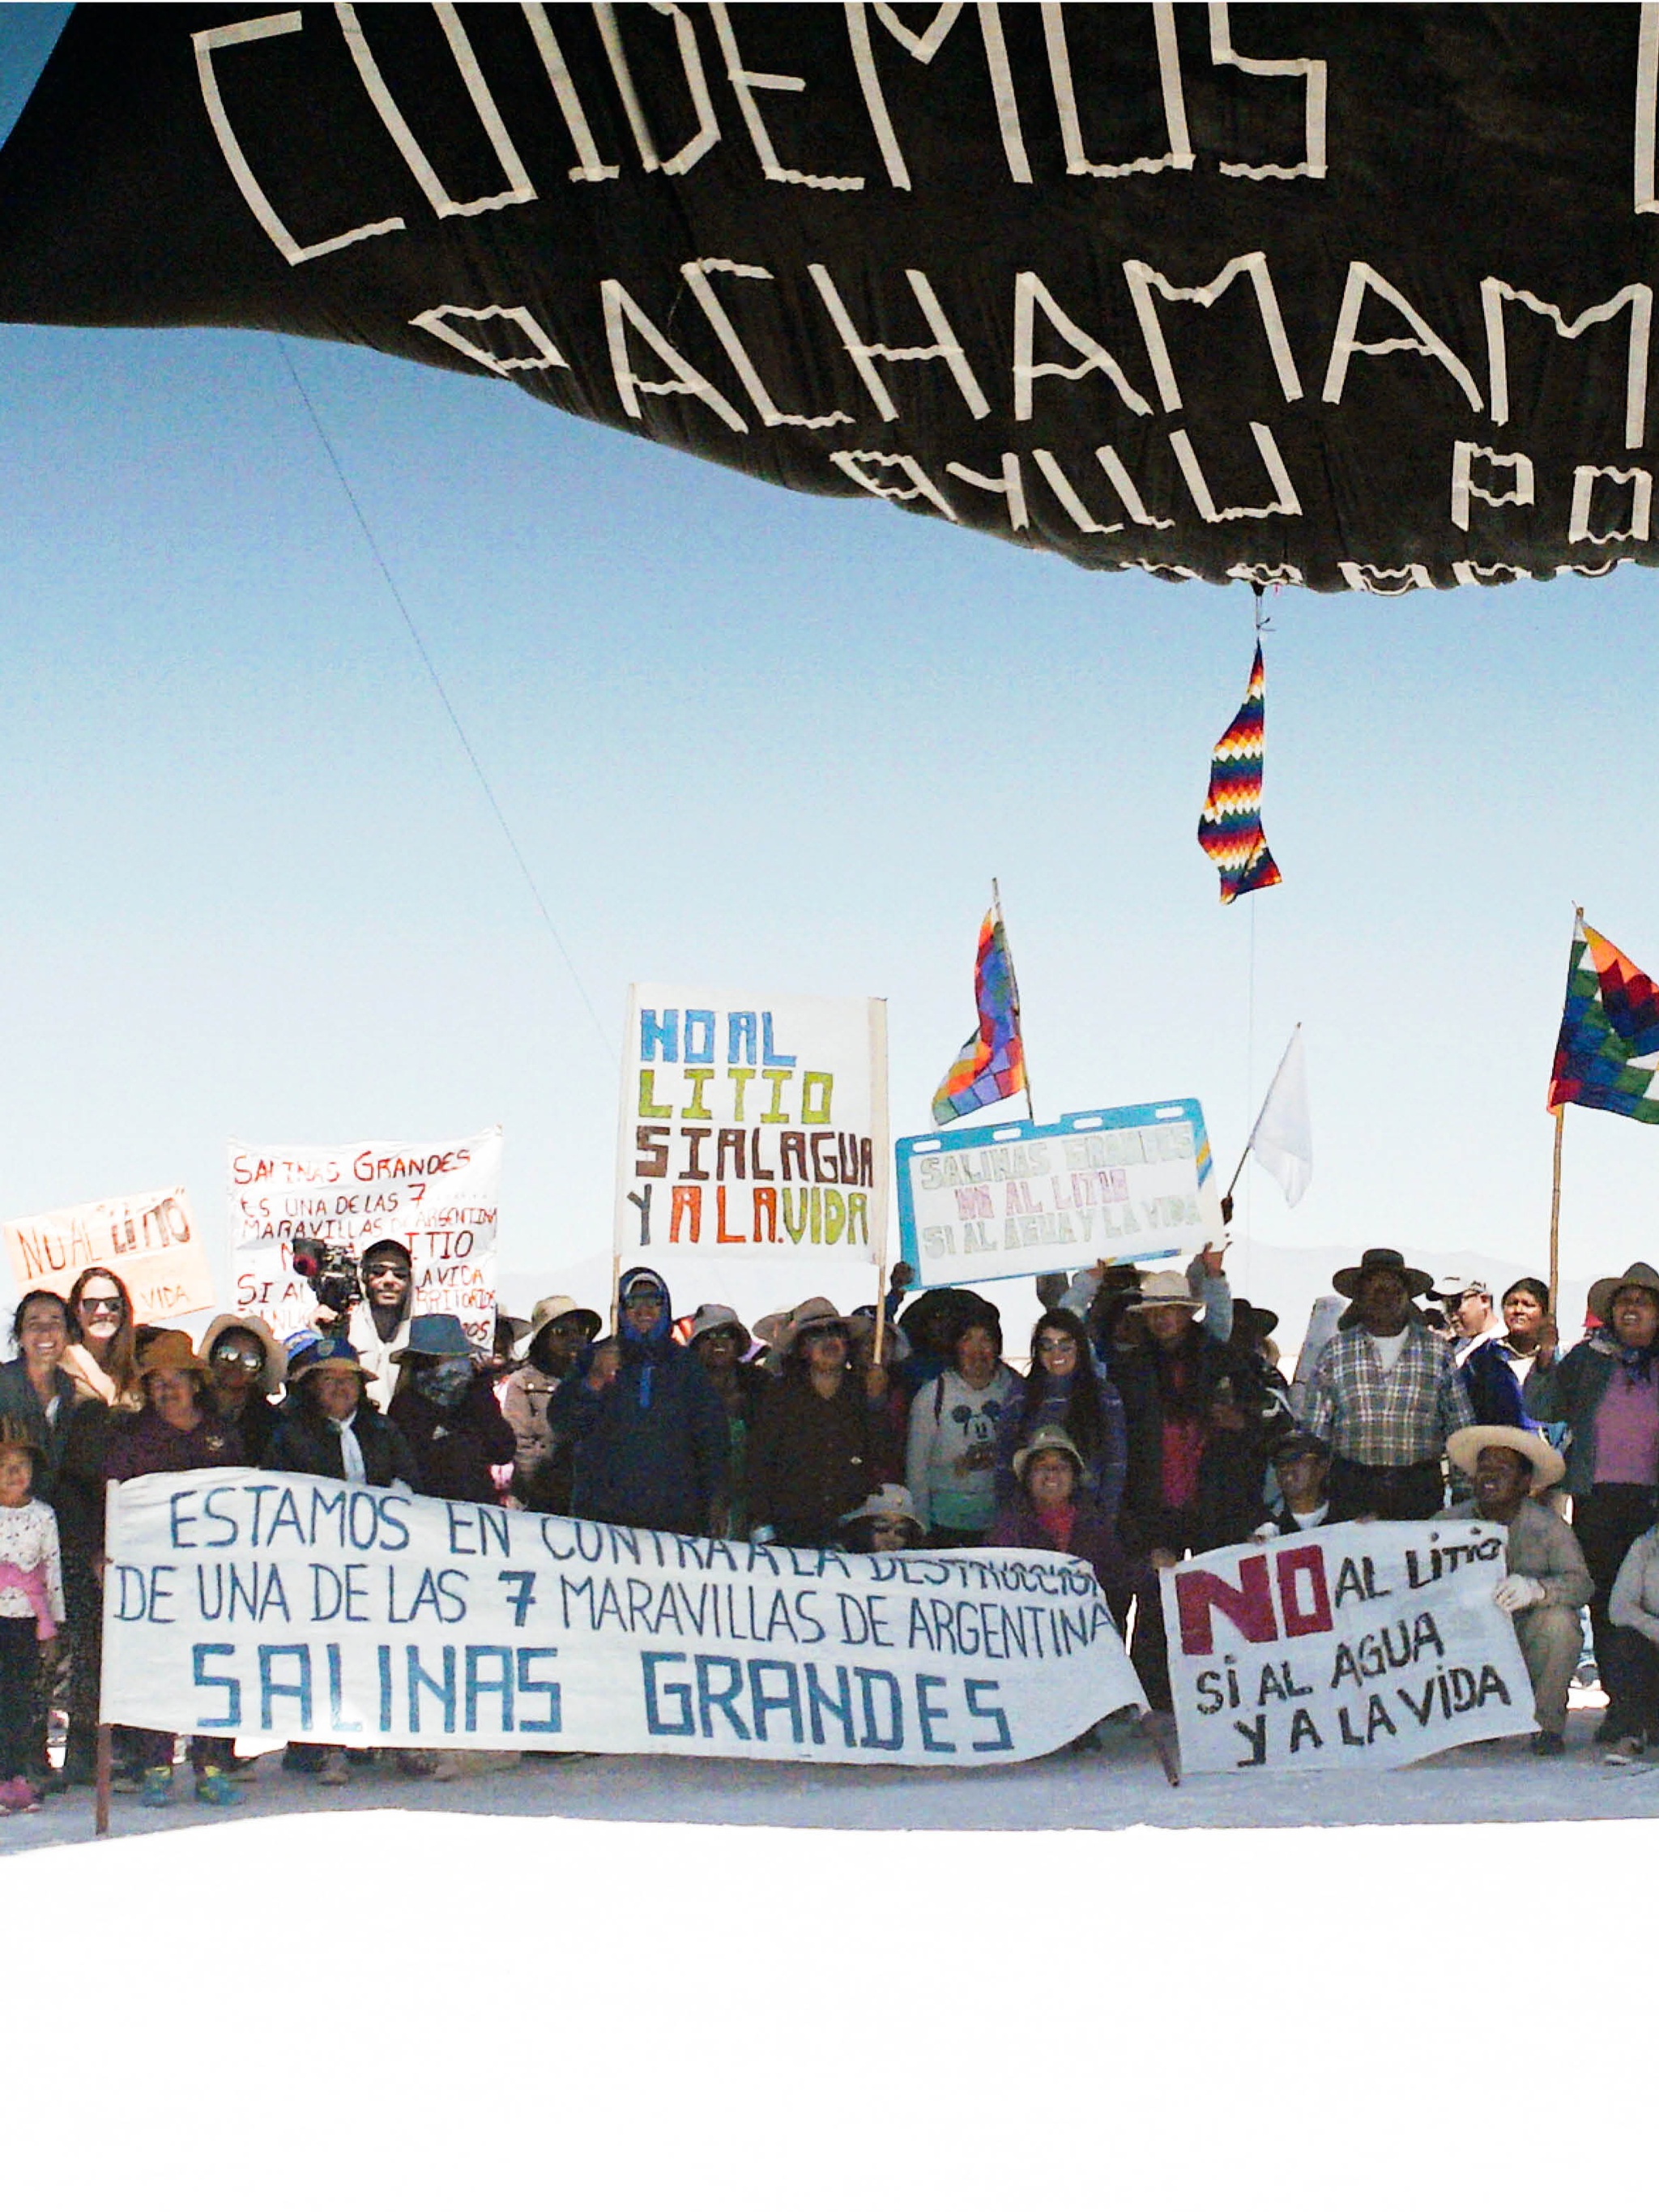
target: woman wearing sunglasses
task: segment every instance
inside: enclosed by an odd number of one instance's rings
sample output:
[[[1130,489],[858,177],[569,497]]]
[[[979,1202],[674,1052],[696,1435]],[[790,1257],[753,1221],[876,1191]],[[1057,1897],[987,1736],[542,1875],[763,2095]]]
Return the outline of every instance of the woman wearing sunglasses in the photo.
[[[88,1393],[110,1407],[137,1412],[144,1403],[137,1369],[132,1302],[123,1281],[108,1269],[96,1265],[82,1270],[67,1295],[71,1341],[60,1363]]]
[[[288,1357],[258,1316],[220,1314],[207,1326],[198,1351],[209,1370],[213,1408],[222,1420],[234,1426],[240,1439],[245,1465],[261,1466],[280,1415],[271,1399],[284,1385]]]

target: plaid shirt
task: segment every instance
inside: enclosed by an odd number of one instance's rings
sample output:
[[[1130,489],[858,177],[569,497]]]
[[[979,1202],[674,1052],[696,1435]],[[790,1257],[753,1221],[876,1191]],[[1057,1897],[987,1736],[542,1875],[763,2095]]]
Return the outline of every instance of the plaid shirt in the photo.
[[[1448,1435],[1475,1420],[1467,1385],[1448,1348],[1420,1325],[1413,1323],[1393,1369],[1385,1373],[1370,1332],[1360,1327],[1338,1332],[1320,1354],[1309,1389],[1305,1425],[1342,1457],[1371,1468],[1403,1468],[1439,1459]]]

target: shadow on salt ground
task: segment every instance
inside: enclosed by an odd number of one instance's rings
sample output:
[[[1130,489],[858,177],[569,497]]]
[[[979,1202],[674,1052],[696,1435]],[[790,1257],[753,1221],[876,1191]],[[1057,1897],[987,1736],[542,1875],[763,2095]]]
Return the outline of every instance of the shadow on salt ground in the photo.
[[[439,1811],[483,1816],[818,1829],[981,1831],[1260,1829],[1659,1819],[1659,1767],[1606,1768],[1591,1741],[1597,1711],[1573,1713],[1566,1758],[1540,1763],[1522,1738],[1462,1748],[1413,1767],[1367,1776],[1340,1772],[1194,1777],[1171,1790],[1149,1745],[1130,1731],[1113,1731],[1104,1751],[1067,1751],[1012,1767],[922,1770],[643,1756],[534,1758],[446,1784],[404,1779],[378,1765],[341,1789],[283,1773],[277,1753],[260,1758],[238,1808],[216,1811],[196,1804],[181,1766],[179,1804],[155,1812],[118,1793],[112,1804],[112,1838],[274,1815],[369,1809]],[[92,1836],[93,1795],[79,1790],[50,1799],[40,1813],[0,1820],[0,1856]]]

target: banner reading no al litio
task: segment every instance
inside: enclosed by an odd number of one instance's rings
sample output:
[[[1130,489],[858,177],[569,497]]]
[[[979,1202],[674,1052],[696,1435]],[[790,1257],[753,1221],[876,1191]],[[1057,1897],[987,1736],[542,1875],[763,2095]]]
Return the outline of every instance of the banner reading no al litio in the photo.
[[[1091,1571],[1054,1553],[1008,1551],[866,1556],[659,1535],[299,1477],[223,1472],[143,1477],[111,1490],[103,1654],[102,1719],[185,1732],[264,1735],[356,1745],[576,1749],[863,1763],[969,1765],[1017,1761],[1058,1749],[1108,1712],[1145,1702]]]
[[[127,1285],[138,1323],[162,1323],[212,1305],[214,1296],[211,1273],[185,1189],[175,1187],[63,1208],[5,1223],[5,1243],[20,1295],[32,1289],[50,1289],[64,1295],[83,1268],[95,1265],[106,1267]]]
[[[1504,1570],[1505,1530],[1492,1523],[1350,1523],[1211,1553],[1162,1574],[1162,1592],[1182,1766],[1190,1771],[1399,1766],[1457,1744],[1532,1732],[1534,1699],[1513,1627],[1492,1595]]]
[[[230,1145],[228,1170],[232,1255],[232,1307],[260,1315],[280,1338],[307,1324],[316,1304],[310,1285],[293,1270],[293,1239],[303,1237],[345,1246],[356,1260],[380,1238],[396,1238],[410,1250],[414,1265],[414,1313],[455,1313],[475,1343],[488,1347],[493,1330],[502,1133],[499,1125],[465,1140],[440,1144],[389,1143],[283,1147]]]
[[[889,1184],[885,1002],[878,1000],[720,994],[635,985],[630,989],[622,1076],[615,1242],[623,1263],[663,1264],[678,1249],[727,1261],[745,1257],[775,1260],[796,1248],[816,1264],[845,1259],[869,1265],[882,1253]]]

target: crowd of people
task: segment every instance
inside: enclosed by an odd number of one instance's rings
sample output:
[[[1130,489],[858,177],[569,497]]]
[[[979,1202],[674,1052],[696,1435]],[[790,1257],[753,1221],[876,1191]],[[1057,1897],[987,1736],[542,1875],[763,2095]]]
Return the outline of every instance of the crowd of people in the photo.
[[[1154,1712],[1171,1704],[1158,1573],[1194,1554],[1348,1520],[1480,1516],[1508,1531],[1496,1601],[1512,1618],[1536,1699],[1535,1753],[1561,1755],[1585,1609],[1606,1709],[1596,1735],[1608,1760],[1639,1760],[1659,1721],[1659,1273],[1641,1262],[1594,1285],[1583,1339],[1564,1352],[1545,1284],[1526,1277],[1494,1300],[1484,1283],[1442,1285],[1386,1247],[1339,1271],[1315,1313],[1293,1384],[1279,1371],[1273,1314],[1231,1294],[1218,1253],[1207,1249],[1183,1272],[1106,1265],[1037,1283],[1042,1307],[1021,1366],[1008,1361],[996,1304],[968,1286],[911,1291],[909,1269],[895,1267],[884,1308],[843,1311],[821,1296],[746,1325],[731,1308],[707,1304],[677,1320],[663,1276],[637,1267],[620,1277],[614,1324],[563,1294],[541,1299],[526,1322],[501,1316],[485,1354],[452,1314],[415,1313],[410,1253],[388,1240],[364,1252],[354,1294],[280,1345],[257,1315],[218,1315],[201,1334],[137,1324],[128,1288],[106,1267],[88,1267],[64,1295],[36,1289],[19,1301],[0,1380],[0,1813],[33,1810],[46,1791],[91,1784],[96,1762],[106,1486],[152,1474],[243,1465],[665,1532],[865,1551],[992,1545],[1063,1552],[1093,1567]],[[153,1806],[171,1802],[177,1745],[159,1730],[117,1729],[119,1778]],[[215,1807],[238,1801],[234,1743],[197,1736],[187,1748],[196,1796]],[[376,1753],[290,1744],[284,1764],[331,1783]],[[445,1771],[434,1753],[389,1753],[413,1776]],[[60,1764],[50,1758],[48,1718],[55,1703],[67,1719]]]

